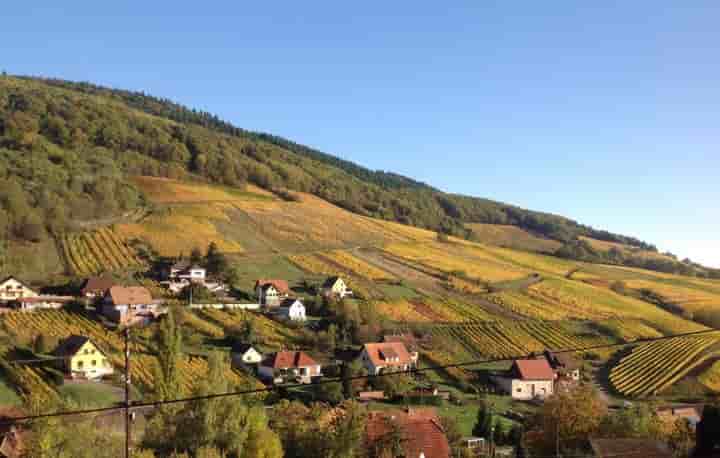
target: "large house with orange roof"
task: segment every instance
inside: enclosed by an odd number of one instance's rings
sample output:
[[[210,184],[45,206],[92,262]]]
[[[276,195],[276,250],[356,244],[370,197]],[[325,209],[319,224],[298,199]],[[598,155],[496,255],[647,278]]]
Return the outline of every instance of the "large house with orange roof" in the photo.
[[[388,449],[394,439],[394,435],[399,433],[403,457],[410,458],[450,458],[451,450],[447,437],[435,409],[430,408],[422,409],[412,409],[389,411],[373,411],[368,413],[365,431],[365,447],[377,456],[387,456],[382,454],[394,452]]]
[[[280,351],[269,355],[258,365],[258,373],[261,378],[276,384],[291,382],[310,383],[314,377],[318,377],[322,375],[321,370],[321,365],[303,351]]]
[[[555,385],[555,374],[547,359],[543,358],[537,359],[523,359],[515,360],[509,371],[503,376],[494,378],[497,384],[505,391],[509,393],[513,399],[522,400],[543,399],[553,394]]]
[[[279,307],[283,300],[289,297],[290,289],[287,281],[274,279],[258,279],[255,284],[255,291],[260,305],[267,307]]]
[[[417,365],[417,353],[410,353],[402,342],[383,342],[381,343],[368,343],[364,345],[359,357],[363,365],[367,370],[370,375],[377,375],[386,372],[395,372],[408,371]]]

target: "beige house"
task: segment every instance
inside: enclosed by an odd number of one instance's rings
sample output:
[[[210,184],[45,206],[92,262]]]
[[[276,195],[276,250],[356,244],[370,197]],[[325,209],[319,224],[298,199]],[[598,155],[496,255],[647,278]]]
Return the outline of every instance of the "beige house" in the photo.
[[[353,292],[347,288],[347,285],[341,277],[337,276],[327,278],[320,289],[321,295],[328,297],[336,297],[341,299],[345,297],[353,294]]]
[[[146,322],[156,317],[162,312],[148,290],[144,287],[138,286],[124,287],[126,286],[113,286],[108,291],[103,299],[102,312],[106,317],[113,321],[122,325],[128,325],[142,322]]]
[[[277,280],[261,279],[256,281],[255,289],[260,305],[267,307],[278,307],[283,300],[289,297],[290,288],[286,280]]]
[[[380,343],[369,343],[364,345],[359,357],[363,365],[367,370],[370,375],[377,375],[386,372],[396,372],[407,371],[416,366],[417,362],[417,354],[411,354],[402,342],[384,342]]]
[[[24,283],[12,276],[9,276],[0,283],[0,301],[4,302],[8,302],[30,297],[36,297],[40,294],[30,288]]]
[[[508,373],[504,376],[495,378],[496,383],[505,391],[509,393],[513,399],[521,400],[544,399],[554,393],[555,379],[555,374],[546,359],[529,359],[515,360]]]

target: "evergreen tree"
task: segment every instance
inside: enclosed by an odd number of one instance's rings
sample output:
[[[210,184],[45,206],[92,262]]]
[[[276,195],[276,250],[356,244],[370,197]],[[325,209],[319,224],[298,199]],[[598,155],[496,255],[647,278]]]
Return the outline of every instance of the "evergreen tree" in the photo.
[[[494,421],[494,417],[491,405],[485,401],[481,401],[477,415],[476,422],[472,431],[473,436],[483,438],[489,439],[491,434]]]

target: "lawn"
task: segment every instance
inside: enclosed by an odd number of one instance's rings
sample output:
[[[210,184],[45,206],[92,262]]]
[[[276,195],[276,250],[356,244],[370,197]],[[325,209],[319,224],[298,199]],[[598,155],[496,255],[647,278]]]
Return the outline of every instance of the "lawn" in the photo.
[[[88,407],[101,407],[110,406],[115,403],[121,401],[120,389],[103,383],[87,382],[89,383],[69,384],[64,385],[59,388],[59,393],[65,400],[70,401],[78,405]]]
[[[14,389],[9,386],[2,380],[0,380],[0,406],[18,406],[22,404],[22,399],[18,395]]]

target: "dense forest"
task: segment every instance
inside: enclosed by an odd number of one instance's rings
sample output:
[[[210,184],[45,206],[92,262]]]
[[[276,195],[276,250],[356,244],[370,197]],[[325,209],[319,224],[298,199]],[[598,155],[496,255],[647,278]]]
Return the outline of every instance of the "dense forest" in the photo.
[[[311,193],[358,214],[396,221],[463,237],[472,236],[464,225],[471,222],[515,225],[567,244],[561,255],[582,259],[588,255],[578,248],[578,236],[584,236],[656,251],[654,246],[637,239],[592,228],[560,216],[532,211],[485,199],[444,193],[425,184],[393,173],[370,170],[353,163],[276,136],[243,130],[219,119],[214,115],[140,93],[105,88],[86,83],[2,75],[0,79],[0,185],[4,191],[0,196],[0,231],[20,240],[35,241],[73,229],[75,222],[108,217],[126,212],[143,205],[142,197],[124,178],[131,175],[144,175],[201,179],[230,186],[252,183],[272,191],[283,188]],[[644,267],[671,272],[702,274],[710,272],[679,261]],[[631,263],[625,258],[617,263]]]

